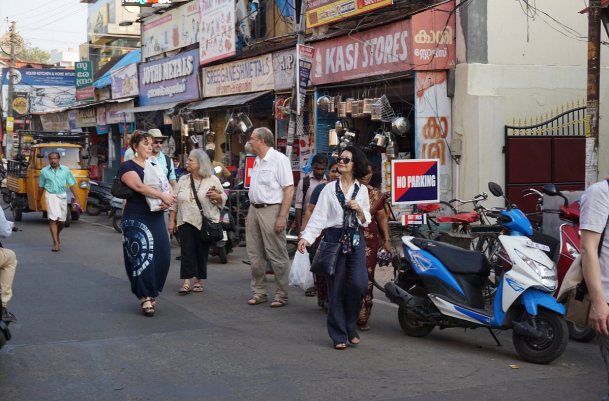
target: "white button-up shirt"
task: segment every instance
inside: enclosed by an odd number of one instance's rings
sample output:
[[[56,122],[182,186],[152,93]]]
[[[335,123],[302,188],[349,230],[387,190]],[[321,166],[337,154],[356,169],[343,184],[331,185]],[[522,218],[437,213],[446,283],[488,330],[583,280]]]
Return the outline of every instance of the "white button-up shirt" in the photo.
[[[344,213],[343,209],[336,195],[335,182],[326,184],[320,195],[317,203],[310,219],[301,237],[305,239],[309,245],[313,244],[324,228],[332,227],[343,228]],[[356,181],[351,187],[346,190],[343,186],[342,182],[339,178],[339,183],[347,201],[351,200],[356,185],[360,187],[355,199],[363,210],[365,221],[358,220],[361,226],[367,227],[371,220],[368,188]]]
[[[270,147],[263,159],[256,157],[251,174],[250,190],[248,195],[250,202],[255,203],[278,204],[282,203],[284,195],[284,189],[289,186],[294,184],[291,164],[288,158],[283,154]]]

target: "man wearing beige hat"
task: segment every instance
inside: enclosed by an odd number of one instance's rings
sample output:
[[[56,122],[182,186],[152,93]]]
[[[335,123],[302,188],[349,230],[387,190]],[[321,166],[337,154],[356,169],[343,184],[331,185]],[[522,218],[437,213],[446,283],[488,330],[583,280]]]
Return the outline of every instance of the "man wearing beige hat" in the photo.
[[[170,157],[166,155],[161,152],[163,142],[169,137],[163,135],[159,129],[154,128],[149,130],[148,132],[152,137],[152,156],[154,156],[163,169],[163,170],[169,181],[169,182],[175,192],[176,188],[177,182],[175,170],[173,163]]]

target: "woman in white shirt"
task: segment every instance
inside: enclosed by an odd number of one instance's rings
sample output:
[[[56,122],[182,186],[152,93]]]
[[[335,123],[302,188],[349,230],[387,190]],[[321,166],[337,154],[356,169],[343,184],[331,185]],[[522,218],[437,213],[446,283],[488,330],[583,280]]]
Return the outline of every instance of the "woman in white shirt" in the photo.
[[[227,200],[227,196],[222,189],[221,183],[214,173],[211,162],[207,154],[201,148],[191,151],[186,163],[186,167],[189,173],[181,176],[177,186],[177,203],[170,208],[170,213],[168,229],[171,236],[179,229],[181,244],[181,257],[180,278],[184,280],[183,285],[177,293],[184,295],[193,292],[203,292],[201,280],[207,278],[207,262],[210,243],[202,240],[200,232],[203,222],[202,216],[194,196],[199,199],[205,217],[215,223],[219,222],[221,209]],[[190,280],[195,277],[194,285],[192,288]]]
[[[363,178],[367,173],[368,160],[359,148],[349,146],[343,149],[337,161],[341,178],[325,186],[321,193],[311,217],[301,236],[298,246],[299,252],[304,253],[306,246],[313,244],[324,228],[329,228],[323,240],[330,243],[342,242],[342,251],[339,256],[334,276],[328,276],[329,307],[327,323],[329,334],[333,341],[335,349],[342,350],[346,348],[346,341],[356,345],[360,340],[355,327],[362,305],[368,282],[365,258],[365,244],[363,235],[359,227],[367,227],[371,220],[368,190],[365,185],[361,185],[357,180]]]

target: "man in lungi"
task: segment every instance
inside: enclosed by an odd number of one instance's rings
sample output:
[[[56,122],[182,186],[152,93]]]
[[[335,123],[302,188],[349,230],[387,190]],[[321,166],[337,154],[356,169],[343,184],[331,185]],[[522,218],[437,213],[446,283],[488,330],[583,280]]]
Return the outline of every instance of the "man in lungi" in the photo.
[[[40,188],[39,195],[37,200],[39,209],[41,209],[41,198],[46,189],[46,194],[45,198],[47,214],[49,222],[49,226],[53,241],[53,246],[52,251],[57,253],[60,249],[60,242],[59,235],[64,226],[68,211],[68,202],[66,190],[66,185],[69,186],[75,198],[74,206],[80,206],[77,196],[76,186],[76,181],[69,168],[60,164],[60,154],[57,152],[52,152],[48,154],[49,165],[41,170],[38,184]]]

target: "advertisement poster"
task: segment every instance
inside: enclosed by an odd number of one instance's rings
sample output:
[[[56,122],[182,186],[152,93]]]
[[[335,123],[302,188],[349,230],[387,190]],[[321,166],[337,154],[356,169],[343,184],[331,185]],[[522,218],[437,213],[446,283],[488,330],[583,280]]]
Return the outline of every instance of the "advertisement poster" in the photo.
[[[147,63],[143,63],[139,65],[139,84],[140,106],[199,99],[199,87],[197,77],[199,49],[195,49],[175,56]]]
[[[143,35],[142,39],[143,47],[142,51],[146,59],[153,56],[169,51],[181,48],[199,42],[199,3],[196,1],[171,10],[156,17],[146,20],[143,26]]]
[[[392,187],[391,196],[392,205],[403,205],[423,203],[431,203],[439,201],[439,193],[438,160],[392,160],[391,165],[391,183]]]
[[[453,199],[453,186],[452,159],[449,146],[452,140],[451,107],[451,100],[447,95],[447,75],[445,71],[439,72],[417,72],[416,77],[416,106],[415,131],[416,157],[422,159],[437,159],[439,164],[439,180],[440,198],[445,201]]]
[[[105,106],[106,110],[106,124],[121,124],[125,122],[128,123],[133,122],[133,113],[125,113],[121,111],[128,108],[133,108],[134,104],[133,100],[126,102],[122,103],[108,104]]]
[[[75,109],[76,121],[76,127],[93,127],[97,126],[97,121],[96,108],[89,108],[85,109]]]
[[[274,89],[273,63],[271,54],[256,58],[252,58],[202,69],[203,93],[203,97],[219,96],[251,92],[254,92]]]
[[[204,65],[236,54],[235,39],[235,0],[199,0],[200,28],[199,44],[200,54],[200,64]]]
[[[79,62],[75,63],[75,72],[76,94],[76,101],[95,101],[94,94],[93,79],[92,62],[88,61],[84,62]]]
[[[59,113],[45,114],[39,116],[41,121],[42,125],[44,131],[66,131],[70,129],[69,120],[66,112]]]
[[[20,117],[29,114],[29,102],[28,97],[29,97],[28,93],[24,92],[14,92],[13,105],[13,117]]]
[[[57,110],[64,107],[72,105],[76,101],[75,71],[62,69],[48,69],[16,68],[14,71],[13,83],[14,81],[14,91],[26,94],[29,99],[30,112],[40,112]],[[8,68],[2,69],[2,92],[4,112],[6,113],[7,98],[8,92]]]
[[[113,99],[117,99],[127,97],[138,96],[139,94],[137,64],[133,63],[115,70],[111,71],[111,90]]]
[[[393,4],[393,0],[341,0],[337,1],[325,0],[312,0],[307,3],[306,18],[306,27],[311,28],[327,24],[338,21],[375,10],[381,8],[389,6]]]
[[[98,126],[102,126],[107,124],[106,113],[106,106],[98,106],[97,109],[97,124]]]
[[[250,187],[251,179],[251,173],[253,169],[255,160],[257,158],[254,156],[248,156],[246,157],[245,166],[245,174],[244,185],[245,189]]]
[[[311,70],[315,53],[315,49],[313,47],[297,44],[297,52],[298,68],[297,73],[298,91],[297,114],[302,115],[305,103],[306,93],[308,87]]]

